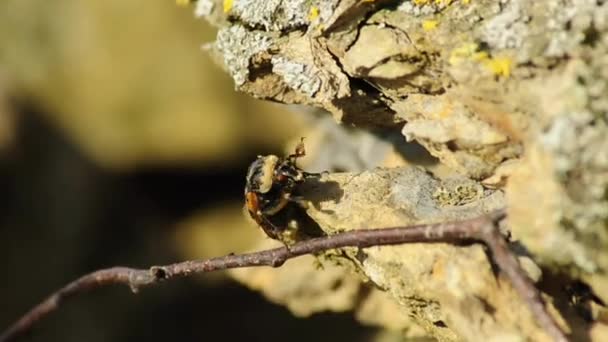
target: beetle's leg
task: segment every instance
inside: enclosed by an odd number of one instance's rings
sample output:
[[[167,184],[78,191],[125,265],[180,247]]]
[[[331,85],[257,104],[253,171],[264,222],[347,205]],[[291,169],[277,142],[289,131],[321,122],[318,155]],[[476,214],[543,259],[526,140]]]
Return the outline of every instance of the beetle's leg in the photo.
[[[264,220],[264,224],[261,224],[262,228],[266,234],[270,238],[278,241],[281,242],[288,251],[291,251],[291,249],[287,242],[282,239],[282,234],[284,230],[285,229],[281,229],[274,224],[265,216],[261,216],[262,220]]]
[[[287,158],[291,163],[296,164],[297,158],[302,157],[306,155],[304,143],[304,136],[303,138],[302,136],[300,141],[296,147],[294,153],[289,155]]]
[[[283,193],[283,197],[286,201],[294,203],[305,209],[309,207],[309,201],[305,200],[306,199],[302,196],[295,196],[294,197],[292,193]]]
[[[305,179],[308,178],[319,178],[323,175],[327,175],[331,172],[327,171],[324,171],[320,173],[313,173],[302,171],[304,172],[302,172]]]
[[[274,224],[265,216],[263,215],[259,215],[260,220],[259,224],[266,235],[272,239],[276,240],[280,240],[279,235],[281,230]]]
[[[307,209],[309,206],[309,201],[308,201],[302,196],[293,196],[290,194],[286,194],[285,196],[288,201],[296,204],[305,209]]]
[[[302,197],[298,196],[290,199],[291,202],[296,203],[296,204],[304,209],[306,209],[310,207],[309,201],[306,200]]]
[[[286,242],[282,240],[279,240],[288,251],[291,252],[291,248],[290,245]]]

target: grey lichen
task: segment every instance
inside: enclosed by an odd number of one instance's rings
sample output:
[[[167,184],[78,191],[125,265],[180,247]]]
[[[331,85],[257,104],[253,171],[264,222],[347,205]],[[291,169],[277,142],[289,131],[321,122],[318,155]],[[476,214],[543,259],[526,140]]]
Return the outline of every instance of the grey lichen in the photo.
[[[442,182],[442,185],[437,188],[433,194],[433,198],[438,202],[440,206],[458,206],[467,204],[476,201],[484,195],[484,190],[482,185],[471,180],[467,182],[461,178],[448,178]]]
[[[517,61],[522,62],[534,61],[543,62],[539,57],[548,58],[561,58],[580,48],[580,43],[585,39],[589,29],[593,25],[594,17],[597,18],[597,12],[604,10],[595,1],[588,0],[564,1],[536,1],[514,0],[512,1],[502,1],[500,5],[496,4],[499,10],[496,14],[488,14],[479,31],[479,38],[494,49],[517,49]]]
[[[566,177],[568,173],[578,167],[583,167],[595,169],[608,169],[608,141],[603,133],[606,128],[602,120],[591,126],[594,119],[593,114],[586,112],[573,113],[557,116],[550,126],[539,138],[542,145],[554,155],[555,170],[561,178]],[[599,195],[604,195],[602,190]]]
[[[431,2],[427,4],[417,4],[413,1],[405,1],[399,5],[397,9],[406,13],[413,16],[422,16],[427,15],[434,14],[438,12],[442,9],[448,6],[447,1],[446,3],[442,2]]]
[[[491,46],[498,49],[515,48],[519,48],[526,37],[528,32],[528,27],[525,22],[529,20],[523,12],[518,1],[508,1],[503,6],[502,11],[484,24],[481,37],[486,42],[493,45]]]
[[[198,0],[196,4],[195,12],[195,16],[198,17],[202,17],[207,16],[211,14],[215,6],[215,2],[211,0]]]
[[[251,58],[257,54],[265,51],[271,47],[273,43],[270,37],[261,32],[247,30],[243,25],[233,25],[219,30],[215,46],[222,53],[224,60],[224,64],[233,78],[237,88],[242,85],[247,81],[249,75]]]
[[[322,81],[318,74],[320,72],[312,66],[301,63],[298,63],[279,56],[276,56],[271,59],[272,65],[272,71],[283,78],[284,81],[291,89],[302,92],[312,98],[320,89]]]
[[[554,171],[558,180],[564,184],[565,196],[567,200],[564,204],[562,215],[565,230],[571,230],[579,237],[579,242],[572,243],[581,245],[580,249],[591,251],[608,247],[608,233],[605,228],[608,221],[608,173],[608,127],[603,120],[595,119],[591,113],[572,113],[558,116],[549,128],[540,138],[541,145],[553,156]],[[596,266],[591,263],[589,259],[582,256],[589,252],[580,252],[572,257],[578,266],[590,272],[594,270]],[[608,264],[603,264],[602,268],[608,268]]]
[[[230,13],[238,18],[244,23],[251,26],[260,26],[268,31],[272,30],[277,31],[305,25],[308,23],[308,15],[310,8],[310,0],[304,0],[287,1],[279,0],[268,0],[264,1],[254,0],[234,0]]]

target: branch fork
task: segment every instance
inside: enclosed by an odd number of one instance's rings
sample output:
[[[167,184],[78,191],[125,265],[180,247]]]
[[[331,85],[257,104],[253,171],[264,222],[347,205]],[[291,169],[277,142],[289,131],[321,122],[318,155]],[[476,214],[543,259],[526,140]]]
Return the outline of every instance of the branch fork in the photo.
[[[142,288],[175,278],[235,268],[264,266],[279,267],[290,259],[303,255],[319,253],[332,249],[346,247],[355,247],[362,248],[413,243],[451,243],[476,242],[486,244],[494,262],[509,280],[514,288],[525,301],[537,322],[554,341],[568,341],[567,337],[553,318],[547,311],[539,291],[521,268],[513,253],[509,250],[507,242],[498,229],[498,223],[505,218],[505,212],[501,210],[480,217],[460,221],[389,228],[356,230],[299,242],[289,247],[281,247],[257,252],[242,254],[231,254],[221,257],[188,261],[162,266],[153,266],[148,269],[139,269],[124,267],[115,267],[92,272],[70,283],[52,294],[25,314],[0,336],[0,342],[14,341],[26,334],[42,319],[59,308],[64,301],[76,295],[95,289],[116,284],[128,285],[135,294]]]

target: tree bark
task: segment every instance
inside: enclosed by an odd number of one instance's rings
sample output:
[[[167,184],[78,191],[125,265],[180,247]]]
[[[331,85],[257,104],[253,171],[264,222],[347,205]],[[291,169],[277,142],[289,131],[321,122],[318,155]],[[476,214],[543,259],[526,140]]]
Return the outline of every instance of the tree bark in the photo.
[[[542,270],[541,288],[556,302],[571,331],[594,340],[608,339],[607,326],[595,322],[595,303],[583,302],[585,308],[592,307],[590,321],[578,317],[579,306],[565,310],[573,295],[564,289],[580,280],[590,285],[598,300],[608,300],[608,76],[608,3],[601,1],[445,0],[381,1],[240,0],[224,1],[198,0],[196,12],[219,27],[217,40],[208,47],[234,79],[236,89],[258,98],[293,104],[304,104],[328,110],[339,124],[369,129],[381,135],[400,134],[403,140],[418,142],[457,177],[465,176],[485,195],[488,187],[498,188],[509,213],[509,229]],[[482,340],[508,336],[539,340],[542,334],[530,321],[509,287],[495,281],[479,247],[409,246],[374,249],[383,259],[372,266],[357,266],[369,280],[393,295],[394,300],[432,336],[442,340]],[[392,173],[378,170],[369,172],[369,184],[355,176],[353,183],[338,182],[354,201],[351,206],[322,204],[320,208],[334,212],[332,217],[313,207],[308,212],[326,232],[359,227],[379,227],[389,223],[412,223],[426,220],[415,205],[405,211],[402,203],[371,200],[369,190],[390,192],[406,170]],[[421,176],[413,180],[417,198],[433,198],[438,188],[422,186],[431,181]],[[438,217],[448,217],[452,206],[463,206],[459,203],[437,208]],[[360,181],[367,185],[351,188]],[[428,265],[414,271],[418,264]]]

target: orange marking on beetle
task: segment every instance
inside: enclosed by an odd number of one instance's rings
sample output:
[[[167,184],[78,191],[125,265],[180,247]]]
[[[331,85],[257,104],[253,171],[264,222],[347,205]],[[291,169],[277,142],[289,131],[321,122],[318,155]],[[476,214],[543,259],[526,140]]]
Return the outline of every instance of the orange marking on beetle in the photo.
[[[246,195],[246,205],[248,210],[252,216],[257,217],[258,215],[256,214],[259,209],[259,204],[257,195],[253,192],[248,192]]]

